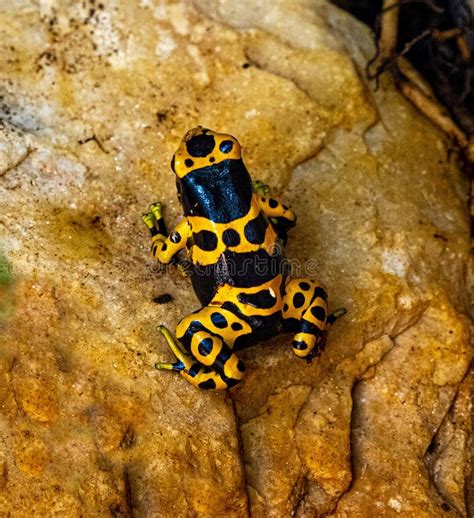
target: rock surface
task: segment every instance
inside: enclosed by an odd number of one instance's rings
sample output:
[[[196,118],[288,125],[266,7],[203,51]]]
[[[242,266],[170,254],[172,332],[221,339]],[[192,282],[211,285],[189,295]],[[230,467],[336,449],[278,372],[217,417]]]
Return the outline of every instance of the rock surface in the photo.
[[[470,393],[466,274],[468,251],[467,187],[449,143],[398,94],[387,76],[376,93],[362,80],[364,65],[374,52],[370,34],[362,25],[324,1],[204,0],[189,2],[138,1],[0,1],[0,236],[1,240],[0,449],[0,516],[254,516],[417,517],[466,516],[465,481],[469,469]],[[331,307],[346,306],[349,314],[333,328],[325,355],[310,366],[292,357],[288,335],[241,353],[249,372],[244,383],[227,394],[197,391],[178,376],[153,370],[153,363],[170,355],[155,329],[158,322],[173,327],[183,315],[199,307],[188,281],[171,268],[157,272],[148,256],[148,235],[138,218],[149,202],[165,200],[169,225],[181,217],[168,162],[183,132],[198,124],[233,133],[243,143],[246,162],[254,177],[268,182],[298,211],[299,225],[291,232],[288,250],[296,274],[317,276],[329,289]],[[173,302],[159,306],[151,300],[161,293],[171,293]]]

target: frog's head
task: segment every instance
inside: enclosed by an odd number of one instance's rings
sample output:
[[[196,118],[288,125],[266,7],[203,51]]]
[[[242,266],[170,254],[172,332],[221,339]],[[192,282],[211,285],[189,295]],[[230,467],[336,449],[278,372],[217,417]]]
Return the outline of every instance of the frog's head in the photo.
[[[187,132],[172,159],[171,166],[177,177],[178,196],[183,206],[186,215],[205,217],[215,222],[227,222],[245,215],[249,209],[252,197],[252,184],[250,176],[243,163],[241,156],[241,147],[236,138],[231,135],[217,132],[199,126]]]
[[[188,131],[181,142],[172,159],[171,166],[173,170],[180,179],[193,171],[218,164],[226,160],[232,159],[237,160],[241,159],[241,148],[239,143],[236,138],[231,135],[222,133],[218,133],[206,128],[199,126]]]

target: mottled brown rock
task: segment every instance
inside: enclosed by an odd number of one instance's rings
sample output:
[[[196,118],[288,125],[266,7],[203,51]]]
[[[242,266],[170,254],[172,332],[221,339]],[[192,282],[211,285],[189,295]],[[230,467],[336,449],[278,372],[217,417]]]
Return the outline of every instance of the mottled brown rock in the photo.
[[[450,143],[397,92],[389,77],[382,77],[379,91],[364,82],[364,66],[375,50],[368,29],[323,0],[157,2],[153,0],[102,2],[0,2],[0,328],[0,516],[254,516],[415,517],[466,516],[465,479],[468,475],[471,423],[466,274],[468,251],[467,184]],[[188,282],[173,268],[158,270],[149,258],[148,235],[139,218],[149,202],[164,200],[170,227],[181,217],[168,160],[185,131],[199,123],[237,136],[244,147],[245,161],[254,177],[266,181],[296,209],[299,220],[287,247],[295,275],[315,275],[329,288],[331,308],[345,306],[349,313],[333,327],[325,354],[310,366],[292,356],[287,334],[240,354],[247,366],[246,381],[227,394],[199,391],[172,373],[154,371],[153,363],[172,356],[155,329],[159,322],[170,327],[199,306]],[[152,300],[167,292],[173,299],[164,305]]]

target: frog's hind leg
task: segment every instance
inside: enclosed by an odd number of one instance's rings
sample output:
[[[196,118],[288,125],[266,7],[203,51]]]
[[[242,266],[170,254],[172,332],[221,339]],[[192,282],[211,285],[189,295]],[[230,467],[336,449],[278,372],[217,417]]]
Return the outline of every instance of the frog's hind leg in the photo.
[[[229,388],[240,382],[244,378],[245,366],[231,348],[235,340],[251,331],[250,326],[229,311],[218,307],[205,307],[183,318],[177,327],[177,339],[162,325],[158,329],[162,332],[177,360],[175,363],[167,362],[160,362],[156,364],[156,368],[176,371],[193,385],[203,389],[215,389],[219,390]]]
[[[250,326],[228,310],[215,306],[205,306],[196,312],[183,318],[177,327],[177,336],[179,341],[190,355],[204,368],[197,373],[199,380],[192,370],[182,374],[190,382],[202,388],[214,388],[219,389],[232,387],[243,379],[245,371],[245,366],[232,349],[235,342],[251,332]],[[204,386],[201,380],[204,379]]]
[[[161,325],[157,328],[163,335],[177,359],[177,362],[157,362],[155,365],[156,368],[162,370],[169,370],[178,372],[193,385],[203,389],[224,389],[229,387],[215,371],[201,364],[185,351],[181,344],[166,327]]]
[[[181,374],[192,384],[205,389],[223,389],[232,387],[238,383],[243,379],[245,370],[244,364],[223,340],[220,336],[215,335],[204,329],[194,333],[190,342],[192,356],[197,360],[198,364],[193,366],[195,368]]]
[[[325,347],[328,329],[336,319],[347,312],[342,308],[329,315],[327,313],[327,294],[323,287],[313,280],[300,278],[290,280],[285,288],[285,302],[283,310],[283,315],[285,326],[287,330],[296,332],[292,345],[294,354],[310,362],[315,356],[319,356]]]

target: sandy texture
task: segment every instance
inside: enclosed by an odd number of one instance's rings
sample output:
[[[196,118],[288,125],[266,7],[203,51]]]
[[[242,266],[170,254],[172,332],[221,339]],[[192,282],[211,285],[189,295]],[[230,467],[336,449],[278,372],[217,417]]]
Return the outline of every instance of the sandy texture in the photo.
[[[99,2],[0,0],[0,281],[2,332],[0,339],[0,516],[253,516],[418,517],[466,516],[464,481],[469,468],[470,393],[466,274],[468,252],[467,187],[450,144],[397,93],[389,79],[383,77],[377,93],[361,79],[365,62],[374,53],[370,35],[361,25],[322,0],[160,2],[149,0]],[[159,322],[174,328],[180,317],[199,307],[190,285],[174,268],[158,272],[148,255],[148,234],[138,218],[149,202],[164,200],[170,226],[181,218],[168,161],[184,131],[198,124],[237,135],[244,148],[245,160],[253,176],[269,183],[295,207],[300,222],[290,235],[288,250],[296,274],[317,276],[329,288],[331,308],[346,306],[349,314],[334,326],[323,358],[309,366],[292,356],[288,335],[241,353],[249,371],[244,383],[227,394],[199,391],[171,373],[154,371],[153,362],[170,357],[168,348],[155,329]],[[160,306],[151,300],[161,293],[171,293],[174,301]]]

